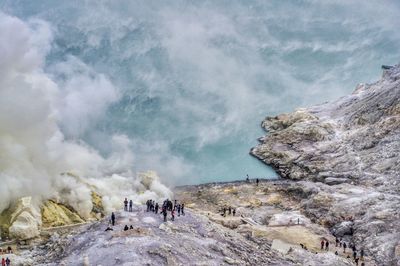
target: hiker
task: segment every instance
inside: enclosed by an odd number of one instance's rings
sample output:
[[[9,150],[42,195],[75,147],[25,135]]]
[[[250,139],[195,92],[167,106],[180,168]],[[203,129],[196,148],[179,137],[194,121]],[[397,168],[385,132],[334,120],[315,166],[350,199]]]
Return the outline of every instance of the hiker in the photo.
[[[185,216],[184,209],[184,203],[182,203],[181,206],[181,213],[184,217]]]
[[[248,173],[246,176],[248,176],[246,178],[246,182],[249,183],[250,182]]]
[[[226,208],[224,206],[223,211],[223,215],[225,218],[226,214]]]
[[[113,227],[115,224],[115,215],[113,211],[111,215],[111,221]]]
[[[351,248],[353,252],[356,251],[356,247],[354,243],[353,245],[352,243]]]
[[[125,198],[124,203],[124,211],[128,211],[128,202],[127,198]]]
[[[173,208],[171,211],[172,221],[174,221],[175,215],[175,211]]]
[[[300,219],[298,217],[297,222],[298,226],[300,223]]]
[[[257,187],[259,184],[259,179],[257,177],[256,182]]]
[[[355,258],[355,262],[357,266],[358,266],[359,258]]]
[[[234,207],[233,212],[233,216],[237,215],[236,214],[236,209]]]
[[[168,221],[167,220],[167,211],[166,206],[164,209],[163,207],[162,213],[164,218],[164,222]]]
[[[355,251],[353,251],[353,259],[355,260],[357,256],[357,252]]]
[[[129,228],[126,224],[124,227],[124,231],[128,231],[129,229]]]
[[[335,239],[336,243],[335,247],[338,247],[339,241],[339,240],[336,236],[336,241]]]
[[[231,207],[229,206],[228,210],[228,214],[231,215],[232,211]]]
[[[324,248],[324,243],[325,245],[324,240],[322,240],[321,243],[321,250],[325,249]]]
[[[178,218],[180,216],[181,210],[181,206],[182,205],[178,204],[177,208],[178,214]]]
[[[107,231],[113,231],[113,229],[109,226],[104,230]]]
[[[328,251],[329,251],[329,241],[326,241],[325,244],[325,250]]]
[[[6,261],[6,265],[9,266],[11,262],[9,258],[7,256],[5,263]]]
[[[129,212],[133,212],[133,207],[132,209],[133,205],[133,201],[131,199],[129,202]]]
[[[345,242],[343,242],[343,253],[347,252],[346,251],[347,246]]]
[[[177,206],[177,200],[174,200],[174,210],[176,210]]]
[[[337,255],[338,255],[338,251],[336,250],[334,254]]]
[[[1,261],[1,265],[4,266],[6,265],[6,262],[4,256]]]
[[[362,249],[360,251],[360,255],[362,261],[364,258],[364,250]]]
[[[158,202],[157,204],[156,202],[155,209],[155,214],[158,214],[159,206]]]
[[[146,211],[148,212],[150,208],[150,203],[148,199],[146,202],[146,208],[147,206]]]
[[[132,225],[131,224],[129,229],[132,229],[130,230],[134,229]]]

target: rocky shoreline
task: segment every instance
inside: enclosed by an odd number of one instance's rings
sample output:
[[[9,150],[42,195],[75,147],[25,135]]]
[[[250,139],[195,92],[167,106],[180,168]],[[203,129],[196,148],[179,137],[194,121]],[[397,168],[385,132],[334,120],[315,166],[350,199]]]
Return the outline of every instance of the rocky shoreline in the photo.
[[[272,167],[284,178],[294,180],[290,187],[306,192],[299,195],[298,199],[301,203],[305,215],[314,221],[327,227],[333,233],[339,236],[346,235],[359,247],[366,249],[373,258],[376,265],[399,265],[400,261],[400,176],[400,98],[400,65],[384,70],[382,80],[372,84],[360,84],[352,94],[336,101],[305,109],[301,109],[289,114],[284,114],[273,117],[268,117],[262,122],[262,126],[269,134],[259,139],[260,144],[251,149],[251,154]],[[346,217],[351,218],[350,222],[342,220]]]

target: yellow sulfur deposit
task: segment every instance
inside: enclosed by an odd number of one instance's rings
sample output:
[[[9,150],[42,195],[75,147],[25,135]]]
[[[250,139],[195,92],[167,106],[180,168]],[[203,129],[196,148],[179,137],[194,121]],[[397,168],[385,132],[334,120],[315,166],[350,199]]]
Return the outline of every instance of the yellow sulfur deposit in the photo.
[[[69,225],[79,223],[83,223],[84,221],[77,213],[73,212],[65,206],[61,204],[55,202],[50,199],[43,204],[41,209],[42,219],[42,226],[45,228],[60,226]]]

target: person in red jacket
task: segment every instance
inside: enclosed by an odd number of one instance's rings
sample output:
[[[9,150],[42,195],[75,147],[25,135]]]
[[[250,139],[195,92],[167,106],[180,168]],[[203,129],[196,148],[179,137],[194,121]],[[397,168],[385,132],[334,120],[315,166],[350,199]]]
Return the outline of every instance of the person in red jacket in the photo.
[[[6,266],[6,262],[4,256],[1,261],[1,265],[4,266]]]

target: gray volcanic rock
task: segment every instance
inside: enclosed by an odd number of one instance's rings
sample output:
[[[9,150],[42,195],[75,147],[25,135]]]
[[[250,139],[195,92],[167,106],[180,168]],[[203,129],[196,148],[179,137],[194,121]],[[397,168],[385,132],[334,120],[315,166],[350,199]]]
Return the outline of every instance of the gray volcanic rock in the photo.
[[[339,236],[350,235],[349,240],[356,243],[357,247],[363,246],[375,259],[378,265],[399,265],[400,259],[396,254],[400,245],[400,184],[400,75],[400,66],[398,65],[385,71],[381,80],[373,84],[360,84],[353,93],[334,102],[298,110],[290,114],[285,114],[266,118],[261,124],[270,134],[260,139],[260,144],[251,150],[251,154],[275,168],[282,177],[297,180],[306,180],[293,185],[299,190],[312,191],[302,202],[305,214],[312,219],[328,227]]]
[[[292,179],[309,179],[314,181],[343,183],[347,179],[356,183],[363,183],[370,182],[379,186],[388,186],[395,189],[399,192],[398,177],[400,170],[400,158],[398,154],[400,147],[400,67],[397,66],[385,72],[382,80],[370,85],[359,85],[353,94],[342,98],[335,102],[298,110],[293,113],[280,115],[273,117],[268,117],[263,121],[262,125],[270,134],[260,139],[261,144],[251,150],[251,154],[271,165],[284,177]],[[335,182],[333,178],[339,178]]]

